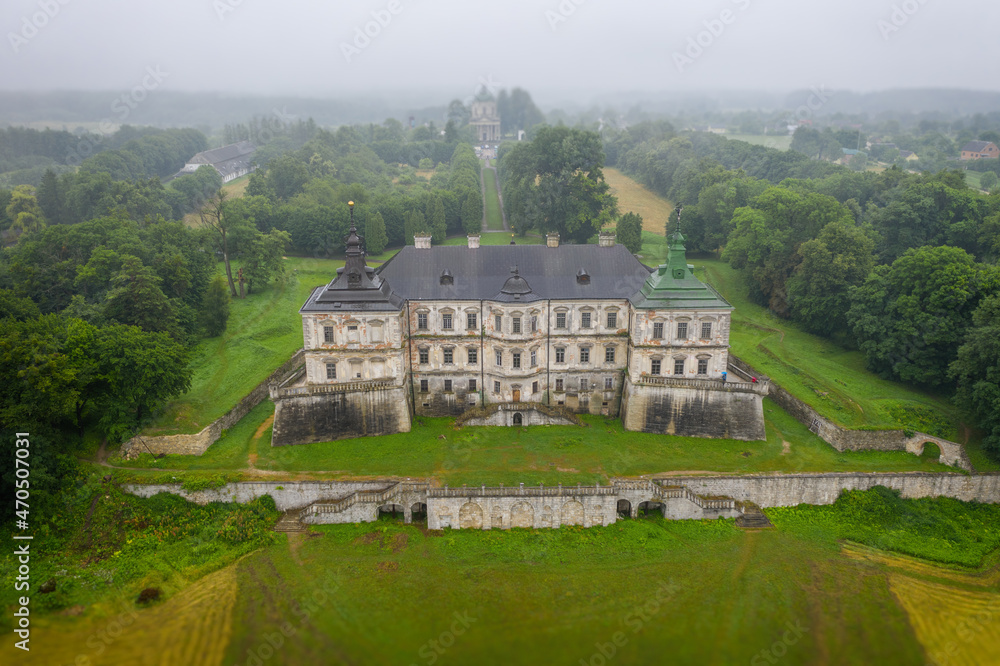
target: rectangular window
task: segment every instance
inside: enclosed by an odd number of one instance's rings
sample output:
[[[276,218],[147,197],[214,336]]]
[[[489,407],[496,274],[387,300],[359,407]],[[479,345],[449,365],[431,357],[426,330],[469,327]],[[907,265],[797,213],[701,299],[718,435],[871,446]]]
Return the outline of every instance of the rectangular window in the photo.
[[[324,338],[324,344],[330,344],[334,343],[334,326],[323,326]]]
[[[515,316],[512,320],[512,334],[521,334],[521,318]]]
[[[532,394],[538,393],[539,385],[537,381],[532,382]]]
[[[591,328],[591,312],[583,312],[581,315],[581,327],[585,329]]]
[[[612,377],[606,377],[605,380],[605,390],[612,390],[614,387],[614,378]]]
[[[657,322],[653,324],[653,333],[652,335],[653,339],[663,339],[664,327],[662,322]]]
[[[533,315],[530,320],[531,331],[532,333],[536,333],[537,331],[538,317]]]
[[[429,348],[419,348],[419,364],[425,364],[429,363]]]
[[[477,328],[477,313],[467,313],[467,329],[472,330]]]
[[[521,365],[521,352],[513,352],[513,368],[520,369]]]
[[[581,391],[585,391],[589,390],[589,380],[585,378],[580,380],[580,389]]]
[[[478,350],[475,348],[468,348],[468,364],[478,364]]]
[[[677,339],[682,340],[686,340],[688,336],[688,326],[687,322],[679,322],[677,325]]]
[[[555,323],[556,328],[566,328],[566,312],[557,312],[556,315],[556,325]]]
[[[616,351],[614,347],[608,347],[605,351],[605,363],[614,363],[615,361]]]
[[[495,315],[495,332],[500,333],[502,332],[502,315]]]
[[[565,363],[565,348],[557,347],[555,350],[555,363]]]
[[[563,391],[564,387],[563,379],[561,378],[557,378],[556,381],[556,391]]]
[[[351,325],[349,326],[348,327],[348,333],[354,335],[355,337],[358,331],[358,326],[356,325]]]
[[[494,384],[494,393],[500,394],[501,390],[501,385],[499,381],[495,381]]]
[[[657,376],[661,374],[661,360],[657,359],[653,359],[651,362],[651,375]]]
[[[674,375],[683,375],[685,371],[685,359],[676,359],[674,363]]]
[[[533,350],[530,353],[530,366],[532,367],[536,367],[537,365],[537,351]]]
[[[607,328],[617,328],[617,312],[608,312],[607,315]]]
[[[327,379],[336,379],[337,377],[336,363],[330,362],[332,363],[326,363],[326,375]]]
[[[428,327],[428,318],[426,313],[418,313],[417,318],[417,326],[419,330],[426,330]]]
[[[503,354],[502,350],[495,350],[495,365],[499,367],[503,366]]]
[[[453,318],[452,314],[442,314],[442,323],[443,329],[447,330],[451,330],[453,327]]]
[[[712,337],[712,324],[709,322],[703,322],[701,326],[701,339],[708,339]]]
[[[450,379],[445,379],[444,382],[444,391],[447,392],[452,392],[452,380]]]
[[[698,359],[697,375],[708,375],[708,359]]]
[[[590,363],[590,348],[580,348],[580,363]]]
[[[428,392],[428,380],[426,379],[421,379],[420,382],[420,391],[424,393]]]
[[[444,350],[444,364],[453,364],[453,349],[448,348]]]
[[[469,382],[469,392],[473,392],[477,391],[477,380],[475,379],[470,379]]]

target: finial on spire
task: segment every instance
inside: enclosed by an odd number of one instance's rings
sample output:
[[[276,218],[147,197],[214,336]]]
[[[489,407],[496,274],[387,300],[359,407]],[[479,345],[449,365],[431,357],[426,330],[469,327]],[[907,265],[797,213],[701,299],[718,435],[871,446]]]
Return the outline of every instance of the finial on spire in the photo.
[[[676,209],[677,215],[677,233],[680,234],[681,232],[681,215],[683,208],[683,204],[678,204]]]

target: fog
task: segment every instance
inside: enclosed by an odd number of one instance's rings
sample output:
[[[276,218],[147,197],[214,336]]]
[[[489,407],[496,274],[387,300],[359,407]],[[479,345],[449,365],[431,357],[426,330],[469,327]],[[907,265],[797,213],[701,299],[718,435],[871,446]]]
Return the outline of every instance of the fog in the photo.
[[[481,85],[528,88],[542,103],[566,96],[604,97],[617,92],[709,91],[722,89],[783,91],[821,86],[862,91],[893,88],[938,87],[995,90],[1000,84],[995,74],[1000,44],[990,33],[1000,9],[984,0],[847,0],[825,3],[784,0],[719,0],[699,3],[583,0],[367,0],[360,2],[233,0],[6,0],[3,20],[4,44],[0,50],[0,90],[119,90],[139,85],[155,70],[164,89],[321,97],[389,90],[436,97],[469,94]]]

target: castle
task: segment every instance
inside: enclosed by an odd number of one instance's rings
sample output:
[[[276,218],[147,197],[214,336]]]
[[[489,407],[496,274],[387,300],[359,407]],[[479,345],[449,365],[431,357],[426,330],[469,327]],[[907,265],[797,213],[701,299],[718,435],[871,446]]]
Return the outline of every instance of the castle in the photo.
[[[621,418],[626,429],[664,434],[756,440],[765,439],[762,402],[766,386],[727,376],[732,307],[714,289],[698,280],[686,260],[683,234],[671,234],[666,263],[654,269],[646,267],[610,234],[601,233],[599,245],[563,245],[556,234],[548,234],[546,245],[479,246],[479,235],[470,235],[466,246],[431,246],[429,236],[420,236],[377,269],[366,265],[362,242],[352,221],[344,265],[329,284],[315,289],[301,309],[304,346],[304,370],[270,392],[276,404],[272,445],[279,446],[409,431],[413,415],[458,416],[474,408],[483,414],[480,424],[523,425],[559,422],[559,413],[589,413]]]

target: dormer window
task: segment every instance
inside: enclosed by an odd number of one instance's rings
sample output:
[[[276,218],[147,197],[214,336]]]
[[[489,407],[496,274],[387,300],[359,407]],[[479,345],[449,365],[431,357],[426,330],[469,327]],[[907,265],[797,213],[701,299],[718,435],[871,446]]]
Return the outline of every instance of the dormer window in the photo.
[[[577,283],[585,285],[590,284],[590,275],[585,269],[581,268],[576,275]]]
[[[454,285],[454,278],[452,274],[449,269],[445,268],[442,273],[440,277],[440,285]]]

